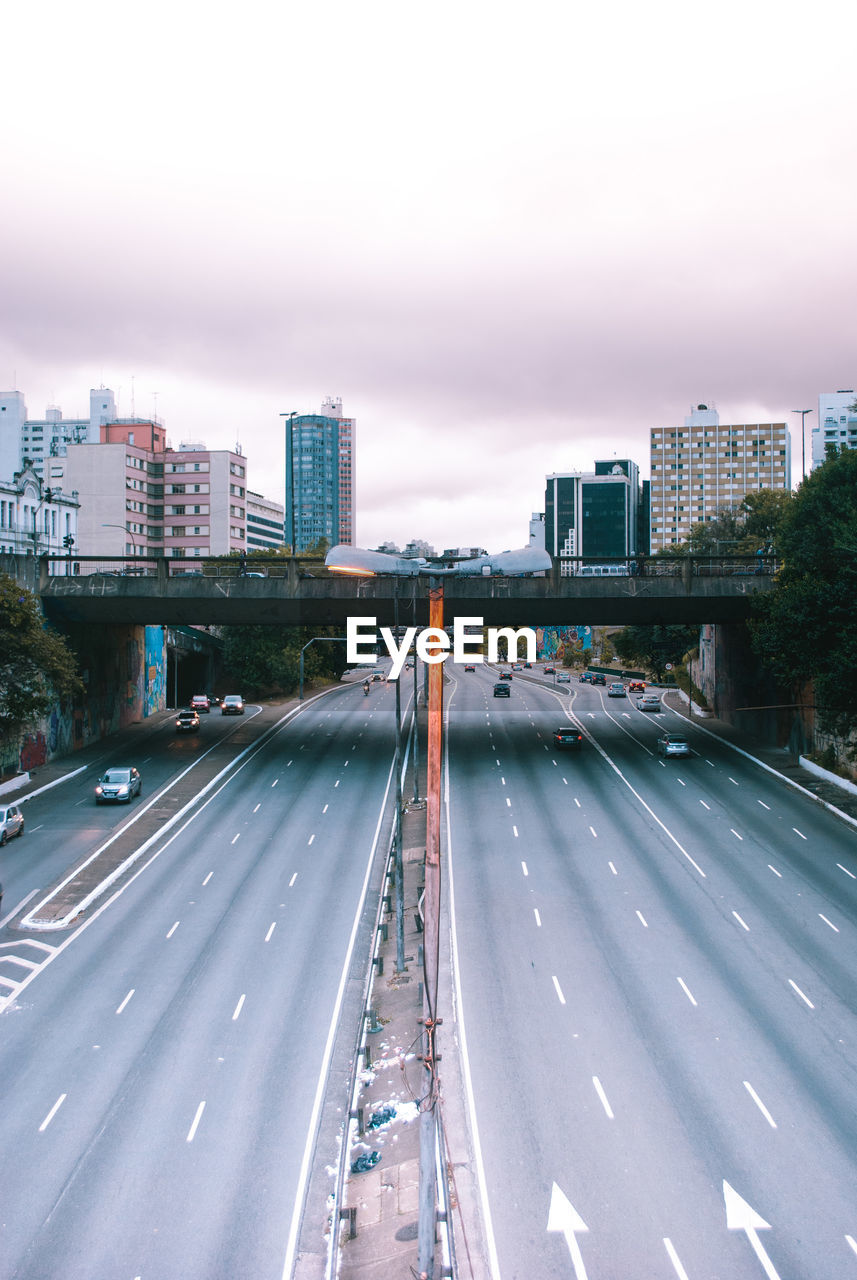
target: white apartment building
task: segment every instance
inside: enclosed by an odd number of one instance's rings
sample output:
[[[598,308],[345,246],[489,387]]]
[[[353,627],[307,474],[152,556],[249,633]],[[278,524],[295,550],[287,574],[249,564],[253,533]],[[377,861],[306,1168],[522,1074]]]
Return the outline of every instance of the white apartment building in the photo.
[[[699,403],[684,420],[684,427],[651,428],[650,544],[652,553],[687,540],[693,525],[714,519],[722,509],[739,505],[747,493],[763,488],[779,490],[791,488],[790,434],[786,423],[752,424],[720,424],[718,410]]]
[[[853,389],[845,389],[834,392],[819,394],[817,424],[812,428],[811,439],[811,454],[810,469],[814,468],[825,461],[827,444],[834,444],[841,448],[857,448],[857,410],[851,407],[857,403],[857,395]]]
[[[285,547],[284,524],[285,509],[283,505],[247,489],[246,498],[246,547],[247,551],[258,550],[281,550]]]
[[[49,459],[64,456],[67,446],[74,443],[97,443],[100,438],[100,427],[107,422],[116,420],[116,406],[113,392],[104,387],[90,390],[90,412],[88,417],[65,419],[59,406],[47,406],[44,419],[29,419],[23,393],[19,391],[0,392],[0,480],[10,480],[15,473],[28,466],[43,480],[49,483],[48,468]]]
[[[67,493],[59,486],[44,486],[33,468],[28,467],[18,472],[10,481],[0,480],[0,554],[35,555],[47,554],[53,556],[65,555],[70,549],[65,539],[73,538],[71,546],[76,548],[78,533],[78,494],[74,491]]]

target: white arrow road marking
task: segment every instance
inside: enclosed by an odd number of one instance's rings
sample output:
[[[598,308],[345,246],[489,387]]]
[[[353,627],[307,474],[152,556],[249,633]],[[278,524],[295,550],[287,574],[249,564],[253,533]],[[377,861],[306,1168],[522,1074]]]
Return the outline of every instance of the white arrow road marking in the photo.
[[[552,1185],[551,1198],[547,1228],[548,1232],[562,1232],[566,1239],[575,1273],[576,1280],[587,1280],[586,1272],[579,1246],[575,1234],[588,1232],[588,1228],[555,1181]]]
[[[758,1230],[770,1229],[770,1225],[724,1180],[723,1187],[727,1221],[727,1229],[744,1231],[769,1280],[781,1280],[757,1235]]]

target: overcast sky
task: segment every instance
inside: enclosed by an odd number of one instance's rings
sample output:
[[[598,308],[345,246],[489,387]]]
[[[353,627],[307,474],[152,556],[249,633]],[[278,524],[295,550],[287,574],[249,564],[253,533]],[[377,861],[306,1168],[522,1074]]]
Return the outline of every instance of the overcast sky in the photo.
[[[437,548],[476,543],[495,551],[526,543],[530,512],[542,509],[546,473],[591,468],[595,457],[631,456],[647,477],[649,427],[680,423],[694,402],[716,405],[723,421],[790,421],[795,408],[817,407],[817,393],[857,385],[855,214],[855,7],[842,3],[630,3],[325,0],[291,2],[30,0],[4,7],[0,124],[2,252],[0,279],[0,385],[24,392],[31,417],[58,403],[67,417],[85,415],[90,386],[111,386],[123,414],[159,414],[174,447],[187,438],[221,449],[242,443],[252,488],[283,501],[282,412],[315,412],[330,394],[358,421],[357,542],[425,538]],[[793,477],[800,475],[799,430],[794,430]]]

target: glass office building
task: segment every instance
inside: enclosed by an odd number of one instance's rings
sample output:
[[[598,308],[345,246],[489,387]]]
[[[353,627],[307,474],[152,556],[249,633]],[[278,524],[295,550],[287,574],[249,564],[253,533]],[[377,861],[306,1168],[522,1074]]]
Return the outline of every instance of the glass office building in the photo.
[[[340,543],[354,544],[354,452],[355,420],[343,417],[341,400],[327,399],[322,406],[323,413],[289,416],[286,420],[285,542],[299,554],[317,546],[322,539],[330,546]]]

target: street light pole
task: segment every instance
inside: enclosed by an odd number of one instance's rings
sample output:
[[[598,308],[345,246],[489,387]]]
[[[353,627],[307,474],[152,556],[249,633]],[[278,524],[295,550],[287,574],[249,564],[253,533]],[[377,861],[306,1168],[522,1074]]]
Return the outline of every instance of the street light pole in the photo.
[[[100,527],[108,527],[117,529],[121,529],[124,534],[131,540],[135,557],[138,555],[135,536],[126,526],[113,523],[102,523]]]
[[[814,411],[811,409],[792,410],[793,413],[801,415],[801,435],[802,457],[802,479],[805,479],[806,475],[805,450],[805,419],[806,415]]]

